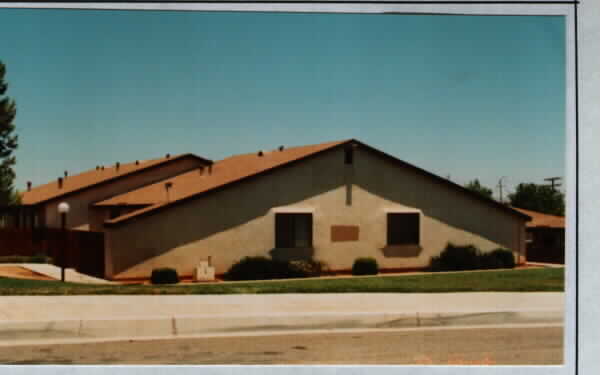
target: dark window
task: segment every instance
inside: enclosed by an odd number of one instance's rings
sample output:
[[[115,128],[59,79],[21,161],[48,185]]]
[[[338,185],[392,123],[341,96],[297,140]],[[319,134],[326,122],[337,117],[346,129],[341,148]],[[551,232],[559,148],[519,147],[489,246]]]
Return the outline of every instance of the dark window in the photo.
[[[388,222],[387,239],[388,245],[412,245],[419,244],[420,235],[419,222],[419,213],[388,213]]]
[[[275,242],[277,248],[303,248],[312,247],[312,214],[306,214],[276,214],[275,219]]]
[[[344,163],[347,164],[353,164],[353,150],[351,147],[347,147],[346,149],[345,147],[345,152]]]

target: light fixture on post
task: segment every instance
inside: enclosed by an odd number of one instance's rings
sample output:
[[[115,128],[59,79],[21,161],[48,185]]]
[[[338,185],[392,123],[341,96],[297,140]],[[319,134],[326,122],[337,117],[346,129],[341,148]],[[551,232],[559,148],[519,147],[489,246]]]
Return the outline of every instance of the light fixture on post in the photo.
[[[60,253],[61,278],[61,281],[64,282],[65,280],[65,267],[67,238],[66,229],[66,218],[70,208],[69,204],[65,202],[61,202],[58,206],[58,211],[61,217],[61,227],[63,234],[63,247]]]

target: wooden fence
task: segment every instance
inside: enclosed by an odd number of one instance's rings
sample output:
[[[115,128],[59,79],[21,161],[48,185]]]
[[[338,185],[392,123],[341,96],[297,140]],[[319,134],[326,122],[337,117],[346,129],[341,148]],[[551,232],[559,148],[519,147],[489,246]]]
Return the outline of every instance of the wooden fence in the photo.
[[[104,234],[100,232],[93,232],[68,230],[64,231],[52,228],[37,228],[33,229],[15,228],[0,228],[0,256],[20,255],[27,256],[42,254],[50,256],[54,264],[60,266],[61,260],[65,261],[64,267],[73,268],[82,273],[100,278],[104,278]],[[65,257],[61,257],[63,248]]]

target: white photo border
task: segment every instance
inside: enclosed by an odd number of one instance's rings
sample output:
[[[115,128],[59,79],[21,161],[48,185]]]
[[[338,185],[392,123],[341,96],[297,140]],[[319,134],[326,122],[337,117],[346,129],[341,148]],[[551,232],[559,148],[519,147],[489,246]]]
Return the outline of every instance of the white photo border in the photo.
[[[566,43],[566,169],[565,173],[567,230],[566,236],[564,366],[324,366],[244,366],[234,365],[212,366],[19,366],[0,366],[0,370],[15,374],[97,374],[109,372],[114,375],[123,374],[191,374],[200,371],[204,374],[271,374],[284,372],[291,375],[316,374],[351,374],[365,373],[381,375],[404,373],[416,374],[557,374],[600,373],[596,355],[597,351],[598,324],[593,321],[600,311],[597,301],[599,282],[595,265],[600,263],[598,253],[600,242],[595,230],[600,220],[595,202],[600,191],[600,176],[595,148],[598,140],[598,127],[600,112],[597,102],[600,79],[597,74],[599,49],[595,41],[599,40],[597,22],[590,19],[597,13],[590,8],[600,5],[592,0],[583,2],[571,1],[538,1],[508,2],[490,1],[432,2],[428,1],[394,2],[375,2],[366,0],[360,3],[316,2],[294,3],[258,2],[196,2],[192,1],[170,2],[80,2],[28,3],[22,2],[0,3],[0,8],[66,9],[188,11],[262,11],[277,12],[449,14],[472,15],[552,15],[565,17]],[[596,53],[578,62],[583,49]],[[583,107],[587,111],[579,113]],[[575,319],[577,313],[580,319]]]

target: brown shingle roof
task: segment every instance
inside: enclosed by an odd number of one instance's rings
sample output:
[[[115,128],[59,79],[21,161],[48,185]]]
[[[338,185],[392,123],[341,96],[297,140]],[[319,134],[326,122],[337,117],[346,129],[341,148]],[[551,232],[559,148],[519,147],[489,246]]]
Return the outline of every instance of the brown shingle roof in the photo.
[[[304,146],[266,152],[261,156],[255,153],[233,156],[214,163],[210,176],[206,170],[202,175],[199,170],[191,171],[169,179],[96,203],[99,206],[124,205],[149,205],[149,206],[105,222],[109,226],[118,224],[143,214],[153,211],[157,211],[161,208],[190,199],[200,194],[249,178],[290,163],[301,160],[310,156],[345,144],[352,143],[363,147],[404,166],[426,175],[476,198],[526,220],[530,220],[529,216],[490,199],[484,198],[459,185],[414,166],[353,139],[326,143],[316,145]],[[171,185],[168,202],[165,186],[169,181]]]
[[[108,166],[104,166],[103,169],[95,169],[66,177],[62,176],[62,188],[59,188],[58,179],[46,184],[34,187],[29,191],[21,192],[22,204],[27,205],[37,204],[67,195],[96,185],[114,180],[134,173],[177,160],[190,157],[200,159],[210,164],[210,160],[200,158],[192,154],[183,154],[146,161],[140,161],[138,166],[135,162],[120,164],[118,170],[115,164]]]
[[[512,208],[529,216],[533,219],[525,225],[528,227],[538,227],[561,228],[565,229],[565,217],[559,216],[551,215],[529,210],[518,208],[513,206]]]
[[[346,141],[340,141],[314,145],[289,148],[282,151],[263,151],[263,156],[259,156],[257,152],[249,154],[235,155],[214,163],[210,174],[206,167],[201,174],[199,169],[187,172],[169,179],[119,195],[95,204],[97,206],[126,205],[161,205],[167,202],[167,193],[164,185],[168,182],[172,183],[169,193],[169,202],[178,201],[195,194],[201,193],[274,168],[341,144]],[[119,221],[129,215],[124,215],[112,221]]]

